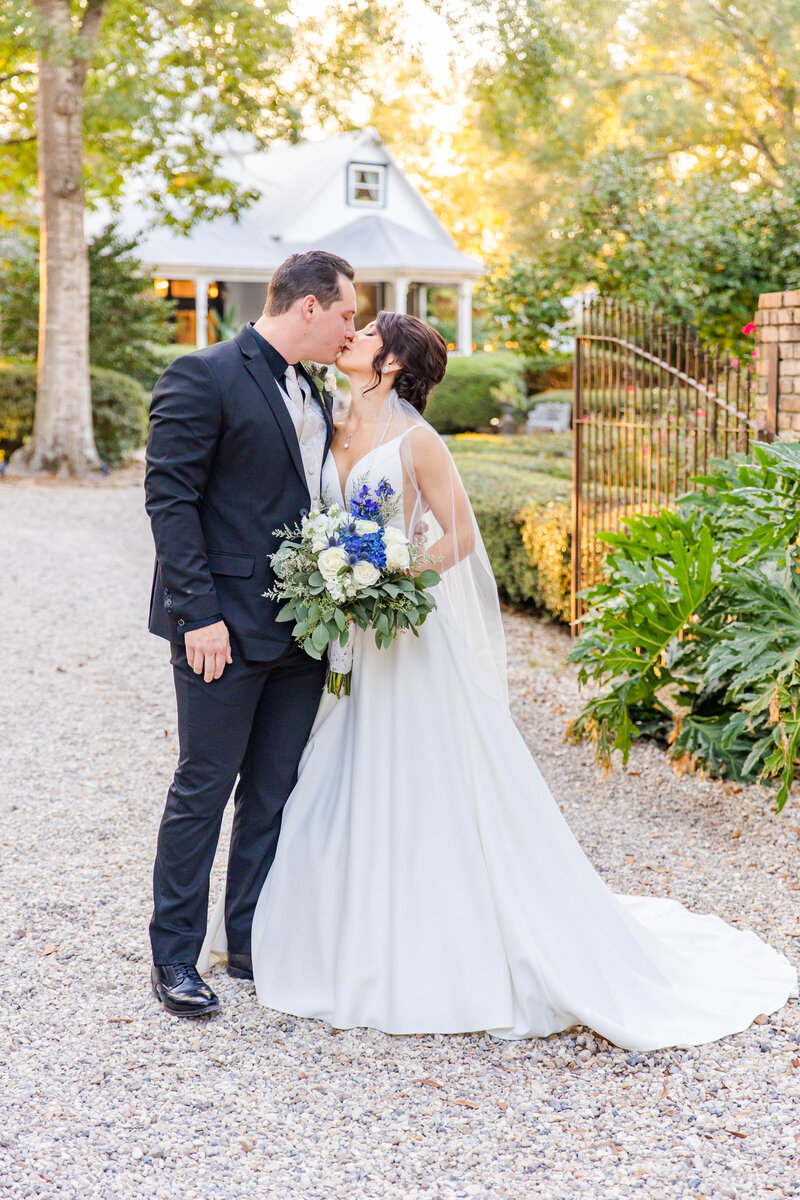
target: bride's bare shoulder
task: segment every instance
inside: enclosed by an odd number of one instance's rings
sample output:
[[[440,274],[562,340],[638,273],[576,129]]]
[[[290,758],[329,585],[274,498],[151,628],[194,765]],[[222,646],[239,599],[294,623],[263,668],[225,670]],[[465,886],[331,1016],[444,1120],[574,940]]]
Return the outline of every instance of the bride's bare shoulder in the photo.
[[[446,444],[441,436],[427,423],[421,423],[408,429],[405,441],[416,457],[421,456],[427,459],[439,459],[450,456]]]

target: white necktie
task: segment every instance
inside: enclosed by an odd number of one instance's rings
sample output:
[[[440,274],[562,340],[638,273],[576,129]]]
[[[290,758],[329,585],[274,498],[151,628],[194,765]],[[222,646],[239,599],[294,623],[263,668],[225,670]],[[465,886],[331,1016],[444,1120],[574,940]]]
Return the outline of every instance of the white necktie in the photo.
[[[288,395],[294,402],[300,406],[301,412],[305,407],[306,395],[300,383],[295,366],[290,365],[286,367],[285,376],[285,384]]]

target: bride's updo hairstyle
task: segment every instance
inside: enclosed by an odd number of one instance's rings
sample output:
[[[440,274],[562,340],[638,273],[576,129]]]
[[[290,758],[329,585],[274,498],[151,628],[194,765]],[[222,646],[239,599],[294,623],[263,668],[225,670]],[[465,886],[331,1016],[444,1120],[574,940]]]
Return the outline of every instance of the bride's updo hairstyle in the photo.
[[[394,386],[399,396],[413,406],[421,414],[425,411],[429,391],[440,382],[445,374],[448,355],[446,343],[440,334],[423,320],[410,315],[381,311],[374,322],[383,344],[373,360],[372,367],[376,377],[373,387],[379,382],[383,365],[388,358],[393,357],[402,365],[396,377]]]

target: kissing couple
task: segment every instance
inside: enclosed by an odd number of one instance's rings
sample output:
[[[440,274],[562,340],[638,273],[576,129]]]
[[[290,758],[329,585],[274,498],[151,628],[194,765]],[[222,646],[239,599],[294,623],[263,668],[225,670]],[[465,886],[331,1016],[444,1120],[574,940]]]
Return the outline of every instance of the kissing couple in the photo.
[[[356,333],[354,271],[341,257],[314,250],[287,258],[269,282],[264,313],[235,338],[174,360],[154,389],[147,457],[146,502],[157,550],[149,629],[170,642],[178,714],[179,758],[158,835],[151,927],[153,993],[176,1017],[212,1014],[220,1003],[203,975],[218,956],[234,978],[254,981],[258,999],[265,1007],[343,1027],[371,1027],[389,1034],[489,1032],[502,1039],[543,1037],[579,1024],[632,1051],[706,1042],[745,1029],[757,1014],[775,1011],[798,989],[790,962],[754,935],[665,899],[612,894],[575,841],[509,713],[503,631],[495,581],[467,495],[446,444],[423,417],[429,392],[445,375],[448,349],[437,331],[416,317],[386,311]],[[304,653],[279,615],[271,562],[281,535],[320,499],[346,507],[359,490],[389,484],[398,505],[388,523],[419,545],[441,579],[432,589],[437,604],[416,638],[405,634],[380,650],[371,632],[355,631],[351,695],[325,693],[326,663]],[[209,877],[225,808],[233,792],[234,810],[224,900],[208,922]],[[352,388],[348,414],[334,424],[331,399],[303,362],[335,364]]]

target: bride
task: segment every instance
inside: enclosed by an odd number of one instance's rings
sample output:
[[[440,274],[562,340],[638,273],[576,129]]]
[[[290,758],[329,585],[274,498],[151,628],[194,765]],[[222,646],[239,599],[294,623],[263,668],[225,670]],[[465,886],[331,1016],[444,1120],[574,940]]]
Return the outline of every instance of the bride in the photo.
[[[425,542],[428,560],[441,574],[436,607],[416,638],[406,634],[380,652],[371,633],[356,632],[351,696],[324,698],[283,818],[277,854],[257,904],[252,931],[253,974],[259,1001],[270,1008],[343,1027],[366,1026],[394,1034],[488,1031],[501,1038],[542,1037],[581,1023],[622,1047],[638,1051],[713,1040],[746,1028],[757,1014],[776,1010],[798,991],[794,967],[751,932],[734,929],[713,915],[692,914],[674,901],[611,894],[574,839],[508,712],[503,634],[494,580],[469,502],[445,444],[422,417],[428,392],[444,376],[448,351],[438,332],[414,317],[383,312],[341,353],[336,366],[351,379],[352,401],[323,467],[323,496],[344,503],[362,486],[389,480],[401,502],[392,522]],[[213,919],[198,967],[206,970],[225,933]]]

